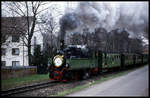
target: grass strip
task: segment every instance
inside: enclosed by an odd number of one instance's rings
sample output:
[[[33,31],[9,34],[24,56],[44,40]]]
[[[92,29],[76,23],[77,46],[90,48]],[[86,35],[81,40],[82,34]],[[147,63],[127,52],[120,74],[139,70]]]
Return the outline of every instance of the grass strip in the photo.
[[[49,78],[48,74],[44,74],[40,75],[38,74],[33,75],[24,77],[20,77],[10,78],[5,80],[1,80],[2,90],[5,89],[13,88],[14,87],[18,86],[22,86],[26,84],[30,84],[35,82],[39,82],[49,80]]]

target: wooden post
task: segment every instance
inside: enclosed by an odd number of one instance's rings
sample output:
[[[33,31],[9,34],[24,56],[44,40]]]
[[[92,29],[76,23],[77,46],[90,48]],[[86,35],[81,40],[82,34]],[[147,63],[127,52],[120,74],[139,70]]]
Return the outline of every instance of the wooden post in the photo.
[[[101,74],[102,72],[102,51],[98,51],[98,73]]]

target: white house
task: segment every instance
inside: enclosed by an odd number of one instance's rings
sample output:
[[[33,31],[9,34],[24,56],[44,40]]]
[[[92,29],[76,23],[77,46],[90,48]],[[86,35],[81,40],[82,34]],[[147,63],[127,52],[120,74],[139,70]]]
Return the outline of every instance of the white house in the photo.
[[[27,26],[19,25],[23,23],[24,23],[25,17],[1,17],[2,21],[2,27],[1,34],[7,34],[8,36],[7,40],[3,43],[2,42],[1,49],[1,61],[2,65],[0,66],[29,66],[28,61],[28,48],[26,47],[24,41],[23,43],[23,39],[26,43],[27,41],[26,39],[22,37],[22,33],[18,32],[19,31],[18,29],[22,30],[22,28],[26,30],[25,31],[27,30]],[[34,46],[36,45],[40,45],[41,47],[41,51],[43,48],[43,38],[40,32],[35,32],[34,32],[31,42],[32,47],[31,48],[31,54],[33,54]],[[35,27],[35,31],[39,28],[38,27],[38,26]],[[16,26],[18,26],[17,30],[16,30]],[[15,19],[15,21],[11,21],[13,20]],[[32,25],[31,21],[30,24],[31,25]],[[19,28],[20,26],[21,28],[21,29]],[[15,28],[13,28],[14,26]]]

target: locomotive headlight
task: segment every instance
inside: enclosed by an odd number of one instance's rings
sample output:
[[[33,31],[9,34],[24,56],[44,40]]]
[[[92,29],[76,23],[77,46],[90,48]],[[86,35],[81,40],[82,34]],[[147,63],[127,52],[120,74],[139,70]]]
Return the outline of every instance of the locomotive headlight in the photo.
[[[60,67],[63,63],[63,56],[60,56],[58,55],[54,57],[53,62],[54,60],[54,64],[56,67]]]
[[[60,67],[62,65],[62,61],[61,58],[56,58],[54,61],[56,67]]]

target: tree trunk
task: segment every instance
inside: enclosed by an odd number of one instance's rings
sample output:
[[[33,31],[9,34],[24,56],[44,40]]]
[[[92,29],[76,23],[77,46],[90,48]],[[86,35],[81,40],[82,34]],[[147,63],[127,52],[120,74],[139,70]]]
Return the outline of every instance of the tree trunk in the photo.
[[[31,41],[34,31],[35,26],[36,16],[34,15],[33,19],[33,23],[31,29],[31,30],[28,36],[29,37],[28,40],[28,54],[29,58],[28,56],[29,63],[29,67],[30,66],[32,65],[32,61],[31,48]]]
[[[32,65],[31,58],[32,60],[31,49],[31,42],[29,42],[28,45],[28,63],[30,67]]]

